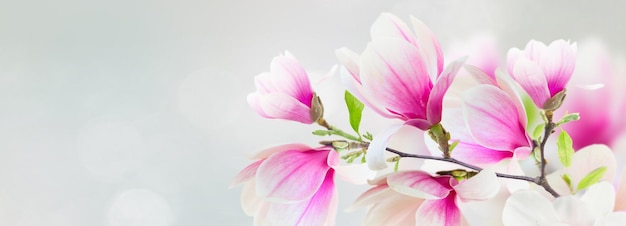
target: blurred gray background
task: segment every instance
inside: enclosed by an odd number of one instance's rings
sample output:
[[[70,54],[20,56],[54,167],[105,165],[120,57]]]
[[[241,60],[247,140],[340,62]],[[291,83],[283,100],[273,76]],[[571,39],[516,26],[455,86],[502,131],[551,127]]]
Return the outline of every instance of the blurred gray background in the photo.
[[[146,225],[251,225],[252,219],[242,212],[239,201],[240,188],[228,189],[232,177],[249,163],[246,154],[278,143],[301,142],[313,145],[319,139],[309,134],[317,127],[282,121],[261,119],[246,105],[245,96],[254,91],[253,76],[268,70],[270,59],[285,50],[291,51],[312,74],[324,74],[335,62],[334,49],[344,46],[361,52],[369,39],[369,27],[381,12],[393,12],[408,22],[408,15],[415,15],[433,29],[445,50],[453,43],[462,43],[476,33],[492,33],[499,39],[503,54],[511,47],[522,48],[530,38],[546,42],[561,38],[577,41],[593,36],[604,40],[615,54],[626,50],[625,1],[579,1],[415,0],[392,1],[338,0],[282,0],[260,1],[247,0],[191,1],[130,0],[94,1],[64,0],[51,1],[37,0],[12,1],[4,0],[0,3],[0,225],[23,226],[31,225],[64,226],[82,225],[99,226]],[[364,188],[339,181],[340,209],[347,207]],[[339,102],[326,99],[329,120],[341,123],[345,114]],[[364,212],[346,213],[339,211],[338,225],[360,225]],[[339,85],[319,88],[329,93],[342,93]]]

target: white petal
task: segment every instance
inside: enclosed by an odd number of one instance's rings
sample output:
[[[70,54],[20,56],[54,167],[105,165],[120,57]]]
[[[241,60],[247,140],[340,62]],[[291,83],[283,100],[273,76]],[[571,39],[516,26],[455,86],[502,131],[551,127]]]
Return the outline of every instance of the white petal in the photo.
[[[550,201],[535,191],[529,190],[525,190],[514,193],[506,202],[504,207],[502,216],[504,225],[509,226],[516,226],[541,225],[547,225],[557,223],[559,222],[556,213],[551,204]]]
[[[374,136],[374,140],[370,144],[367,150],[366,158],[367,162],[369,168],[373,170],[381,170],[387,168],[387,162],[386,164],[385,154],[387,145],[389,138],[403,126],[403,124],[397,124],[389,127],[382,132]]]
[[[596,218],[603,216],[613,211],[615,204],[615,191],[613,186],[608,182],[601,182],[586,189],[585,193],[581,196],[580,200],[584,202],[589,209],[590,213]]]
[[[471,178],[453,187],[459,196],[463,201],[476,200],[485,200],[493,197],[499,192],[500,188],[500,184],[498,180],[494,171],[490,169],[484,169],[478,174]]]

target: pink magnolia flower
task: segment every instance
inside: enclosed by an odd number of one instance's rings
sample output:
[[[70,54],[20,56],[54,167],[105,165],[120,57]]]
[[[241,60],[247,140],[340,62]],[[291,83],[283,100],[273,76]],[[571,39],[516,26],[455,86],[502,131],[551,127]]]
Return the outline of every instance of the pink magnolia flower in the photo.
[[[350,91],[371,108],[384,117],[400,119],[425,131],[441,120],[441,113],[443,97],[463,62],[459,61],[453,63],[443,70],[443,56],[439,44],[428,27],[415,18],[411,17],[416,35],[413,35],[407,25],[393,14],[383,13],[371,27],[371,34],[372,40],[360,56],[345,48],[337,50],[337,57],[351,75],[343,75]]]
[[[441,118],[443,97],[464,61],[460,59],[443,69],[443,56],[439,44],[428,27],[418,20],[412,17],[415,36],[410,30],[406,24],[392,14],[384,13],[375,22],[371,28],[371,34],[372,40],[360,56],[345,48],[337,50],[336,55],[347,71],[342,77],[351,92],[365,104],[383,117],[400,119],[406,124],[425,130],[440,122]],[[389,137],[401,127],[397,126],[392,128],[387,132],[375,136],[376,140],[371,144],[368,153],[368,165],[373,169],[387,168],[384,159],[384,148]]]
[[[580,113],[581,117],[579,121],[568,123],[561,126],[571,135],[575,151],[592,144],[604,144],[613,147],[620,136],[626,133],[626,117],[622,117],[626,109],[626,91],[623,87],[626,82],[626,62],[622,59],[617,60],[610,55],[605,47],[600,41],[582,43],[576,70],[573,74],[571,84],[577,85],[568,90],[568,95],[562,106],[563,111]],[[601,86],[590,89],[589,85],[597,85]],[[587,88],[579,87],[586,84]]]
[[[500,188],[499,183],[494,172],[490,170],[484,170],[471,178],[460,182],[451,176],[433,176],[423,171],[405,171],[392,174],[387,176],[386,180],[381,180],[375,183],[376,187],[369,190],[358,198],[355,205],[373,205],[368,213],[367,220],[376,223],[370,225],[405,225],[452,226],[459,225],[463,222],[461,213],[456,202],[463,202],[489,199],[497,194]]]
[[[620,212],[613,212],[615,193],[613,186],[607,182],[601,182],[590,187],[581,195],[566,195],[550,200],[545,196],[534,190],[525,190],[514,193],[507,201],[504,207],[502,217],[504,225],[508,226],[547,225],[577,225],[581,226],[622,225],[626,224],[626,213]]]
[[[475,160],[481,163],[494,163],[506,158],[510,158],[514,156],[520,159],[526,158],[531,153],[532,141],[526,131],[526,117],[524,111],[518,102],[514,102],[509,95],[502,90],[492,85],[480,85],[469,90],[465,93],[463,105],[463,113],[468,131],[471,137],[461,132],[459,135],[464,135],[467,139],[459,141],[464,143],[460,148],[462,153],[468,151],[475,152],[484,158],[480,160]],[[466,145],[468,150],[463,150]],[[471,154],[467,152],[466,156]]]
[[[323,147],[314,149],[302,144],[287,144],[268,149],[254,156],[257,161],[249,165],[237,175],[233,185],[245,183],[242,195],[242,205],[247,215],[255,216],[255,225],[334,225],[337,206],[337,193],[334,182],[335,171],[333,167],[339,163],[339,157],[336,151]]]
[[[312,89],[307,73],[294,56],[288,52],[284,54],[276,57],[272,60],[270,67],[270,72],[263,73],[255,77],[255,83],[257,91],[248,95],[247,100],[251,107],[261,116],[266,118],[291,120],[307,124],[315,123],[321,116],[321,111],[319,111],[321,104]]]
[[[510,49],[507,56],[507,68],[509,73],[520,85],[528,94],[536,105],[541,108],[553,108],[550,106],[544,106],[547,100],[553,97],[558,93],[564,90],[573,73],[576,61],[576,45],[563,40],[558,40],[554,41],[548,46],[532,39],[526,46],[523,51],[519,49],[515,48]]]

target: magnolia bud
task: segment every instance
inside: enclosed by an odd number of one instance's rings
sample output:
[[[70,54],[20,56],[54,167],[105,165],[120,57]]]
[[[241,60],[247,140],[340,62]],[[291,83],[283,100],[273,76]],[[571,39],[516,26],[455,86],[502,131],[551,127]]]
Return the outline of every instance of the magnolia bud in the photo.
[[[321,101],[321,100],[317,94],[313,93],[313,97],[311,103],[310,116],[312,121],[315,122],[316,122],[323,117],[324,109],[323,105]]]
[[[566,95],[566,91],[564,88],[563,90],[556,94],[545,102],[542,107],[542,109],[549,111],[553,111],[557,109],[561,106]]]

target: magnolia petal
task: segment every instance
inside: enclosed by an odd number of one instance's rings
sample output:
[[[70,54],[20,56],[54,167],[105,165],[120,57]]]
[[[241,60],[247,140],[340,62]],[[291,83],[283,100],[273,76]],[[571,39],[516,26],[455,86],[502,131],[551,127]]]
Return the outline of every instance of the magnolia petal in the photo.
[[[258,169],[258,168],[264,160],[259,160],[249,165],[237,174],[230,186],[231,188],[238,185],[242,183],[244,183],[254,178]]]
[[[345,47],[335,50],[335,54],[340,64],[344,66],[355,81],[356,80],[360,85],[360,78],[359,76],[360,72],[358,62],[359,64],[359,55],[351,50]]]
[[[453,152],[451,153],[453,158],[466,162],[483,166],[487,164],[494,164],[504,159],[512,157],[514,155],[509,151],[501,151],[489,149],[478,144],[476,142],[468,130],[465,122],[463,118],[457,116],[462,115],[462,109],[458,108],[453,109],[447,108],[443,115],[445,116],[441,123],[445,126],[447,131],[450,132],[452,141],[459,141]],[[433,155],[438,155],[442,152],[438,148],[438,144],[429,138],[426,138],[428,146],[427,146]]]
[[[383,117],[393,118],[397,116],[392,114],[381,106],[379,102],[377,102],[365,88],[361,85],[360,81],[358,81],[349,73],[345,67],[341,67],[339,75],[342,82],[348,91],[363,103],[369,108]]]
[[[371,188],[366,191],[360,195],[346,211],[350,211],[351,212],[359,208],[365,207],[371,205],[381,202],[397,194],[399,194],[389,188],[389,186],[385,184],[379,185]]]
[[[312,150],[312,148],[304,144],[294,143],[290,143],[288,144],[284,144],[275,146],[261,150],[254,154],[250,155],[249,156],[250,159],[263,159],[267,158],[273,154],[284,151],[289,150],[301,151]]]
[[[541,59],[541,55],[544,53],[547,48],[547,47],[543,42],[535,41],[537,40],[532,40],[527,43],[527,44],[524,50],[524,54],[529,60],[534,61],[538,61]]]
[[[496,83],[497,83],[501,90],[505,92],[513,102],[518,110],[518,117],[521,124],[526,128],[527,128],[528,119],[526,114],[527,110],[523,102],[522,94],[517,90],[522,90],[523,88],[507,74],[502,70],[498,68],[495,72],[496,79]]]
[[[507,94],[495,87],[490,85],[480,85],[467,91],[463,103],[464,116],[468,127],[476,142],[483,146],[491,149],[513,151],[518,147],[529,146],[524,127],[519,123],[517,109]]]
[[[576,63],[576,44],[571,45],[567,42],[563,40],[556,40],[549,45],[541,55],[540,63],[547,80],[548,87],[550,91],[550,95],[553,96],[564,89],[571,77]]]
[[[328,151],[307,151],[303,152],[299,151],[288,150],[283,152],[277,153],[269,157],[259,166],[256,177],[257,183],[257,193],[259,197],[267,198],[270,200],[291,202],[295,201],[299,201],[311,198],[321,186],[327,172],[330,168],[327,163],[327,159]]]
[[[285,56],[278,56],[273,59],[270,66],[270,70],[272,74],[271,80],[275,89],[279,90],[298,100],[300,102],[309,107],[311,106],[311,101],[313,97],[313,93],[307,73],[294,56],[285,50]]]
[[[336,171],[337,175],[343,180],[353,184],[366,184],[368,180],[372,179],[376,176],[376,172],[368,168],[367,164],[349,164],[345,165],[340,165],[332,166]]]
[[[566,194],[571,194],[572,192],[567,184],[563,179],[562,177],[565,173],[564,169],[560,169],[546,176],[546,178],[548,182],[556,193],[565,195]],[[573,184],[574,187],[577,184]]]
[[[553,205],[557,216],[561,223],[566,223],[570,225],[592,225],[594,221],[594,218],[587,207],[586,207],[584,202],[573,196],[563,196],[554,200]]]
[[[328,222],[333,222],[336,215],[337,205],[337,191],[333,181],[334,171],[330,170],[326,175],[323,182],[319,188],[311,198],[295,203],[274,203],[272,204],[268,213],[268,218],[270,218],[274,225],[286,225],[309,226],[318,225],[322,226],[327,225]]]
[[[394,190],[402,194],[418,198],[427,199],[440,199],[448,196],[451,190],[452,190],[449,184],[450,177],[441,177],[435,178],[426,172],[420,171],[402,171],[404,172],[399,172],[389,175],[387,180],[390,187]]]
[[[506,166],[506,173],[512,175],[518,175],[523,176],[525,175],[519,163],[517,158],[515,156],[509,160],[505,160]],[[529,182],[521,180],[505,180],[505,184],[509,192],[512,193],[520,190],[529,189],[530,185]]]
[[[280,89],[276,88],[273,82],[273,77],[272,73],[268,72],[264,72],[254,77],[255,87],[257,88],[257,92],[260,94],[266,94],[274,92],[278,92],[279,90]]]
[[[617,165],[616,160],[612,151],[605,145],[590,145],[576,152],[572,158],[572,166],[566,169],[571,178],[574,183],[578,184],[582,178],[583,178],[590,172],[600,167],[607,167],[607,168],[603,177],[602,180],[607,181],[612,181],[615,176]]]
[[[536,191],[530,190],[524,190],[513,193],[506,202],[503,210],[502,217],[504,225],[509,226],[548,225],[559,223],[556,213],[550,202],[544,197]]]
[[[256,93],[251,93],[247,95],[247,101],[251,108],[261,116],[265,118],[272,118],[272,117],[266,114],[262,108],[260,101],[260,95],[262,94]]]
[[[596,222],[593,226],[621,226],[625,225],[626,221],[626,212],[612,212],[601,218],[596,220]]]
[[[403,125],[401,124],[397,124],[389,127],[382,132],[374,136],[374,138],[368,147],[367,151],[366,156],[367,163],[369,168],[373,170],[381,170],[387,168],[387,165],[385,157],[386,150],[388,142],[391,136],[399,130]]]
[[[622,169],[621,175],[618,181],[616,192],[615,204],[615,208],[613,208],[617,211],[626,211],[626,169],[625,167],[623,171]]]
[[[438,77],[443,69],[444,57],[439,43],[432,31],[421,21],[416,18],[412,16],[410,18],[414,28],[418,44],[425,58],[429,68],[429,73],[431,76],[435,75]]]
[[[601,217],[613,211],[615,204],[615,191],[612,185],[608,182],[604,181],[594,185],[588,188],[585,192],[580,198],[580,199],[588,209],[588,213],[592,214],[594,219]]]
[[[382,13],[372,25],[370,30],[370,34],[373,41],[380,39],[395,38],[404,40],[414,46],[418,46],[417,42],[414,36],[411,32],[407,25],[400,19],[396,16],[390,13]]]
[[[455,61],[446,67],[441,76],[436,81],[429,95],[427,106],[427,118],[431,125],[437,124],[441,121],[442,113],[443,102],[444,96],[462,66],[467,59],[467,57],[465,57]]]
[[[523,51],[517,48],[511,48],[507,53],[507,62],[506,67],[507,65],[507,72],[511,75],[513,74],[514,70],[515,63],[517,62],[520,57],[524,57],[523,55]]]
[[[545,76],[543,72],[536,63],[531,61],[524,57],[520,57],[514,66],[512,76],[526,92],[530,96],[533,101],[538,107],[542,107],[545,101],[551,97],[550,92],[547,85],[547,81]]]
[[[386,226],[409,225],[416,225],[416,220],[415,213],[424,200],[407,196],[393,192],[383,200],[382,200],[371,207],[366,216],[363,223],[364,226]],[[394,190],[388,189],[390,191]]]
[[[495,68],[494,71],[494,77],[492,77],[488,75],[479,68],[478,67],[467,64],[462,67],[473,77],[471,78],[473,78],[481,84],[486,84],[493,85],[497,86],[497,83],[495,79]]]
[[[381,40],[369,42],[368,46],[361,56],[361,80],[363,87],[370,92],[377,102],[382,103],[387,110],[398,115],[398,117],[405,120],[418,118],[422,119],[426,119],[426,106],[432,85],[424,60],[416,47],[402,40],[396,39],[381,39]]]
[[[494,164],[499,162],[504,159],[511,158],[514,154],[511,152],[494,150],[486,148],[478,144],[472,143],[459,142],[452,153],[452,155],[454,158],[462,161],[480,165],[485,165]]]
[[[280,93],[273,93],[265,95],[259,97],[260,103],[261,108],[269,118],[280,119],[284,119],[288,120],[297,121],[305,124],[309,124],[313,123],[310,114],[310,107],[309,107],[290,96]]]
[[[459,209],[456,204],[454,192],[453,192],[446,197],[442,199],[432,200],[425,200],[421,205],[415,214],[417,219],[419,219],[419,225],[430,226],[461,226],[461,213]]]
[[[495,196],[499,192],[500,188],[500,184],[496,175],[494,171],[490,169],[484,169],[479,173],[471,178],[464,181],[453,187],[459,197],[463,201],[476,200],[474,201],[486,200],[491,198]]]
[[[269,202],[262,202],[258,210],[254,216],[254,219],[253,226],[272,226],[273,224],[268,217],[268,212],[271,206]]]
[[[266,202],[260,199],[256,196],[256,192],[255,185],[254,181],[253,181],[249,183],[246,183],[243,187],[241,195],[241,202],[242,210],[243,208],[245,214],[249,216],[256,216],[257,212],[261,209]]]

